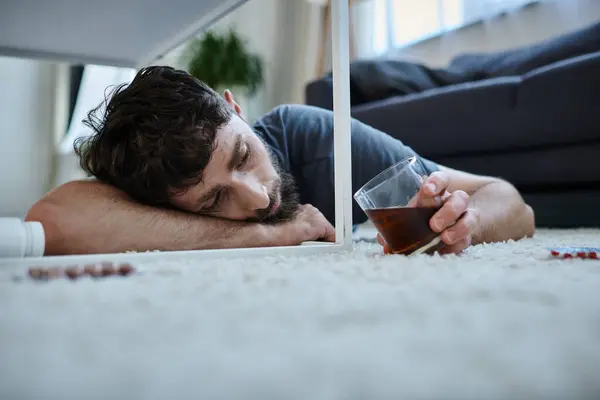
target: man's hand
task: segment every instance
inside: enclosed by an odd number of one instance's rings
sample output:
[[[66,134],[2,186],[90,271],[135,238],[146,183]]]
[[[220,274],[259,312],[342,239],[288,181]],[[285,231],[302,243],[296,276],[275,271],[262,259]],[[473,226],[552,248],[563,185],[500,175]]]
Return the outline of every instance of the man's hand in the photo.
[[[479,220],[479,214],[477,210],[469,207],[470,197],[464,190],[456,190],[450,194],[448,190],[450,183],[449,177],[445,172],[437,171],[426,178],[419,192],[410,206],[425,207],[441,207],[430,220],[430,228],[435,232],[440,232],[442,241],[447,245],[439,252],[444,254],[453,253],[459,253],[471,245],[473,236],[478,228]],[[384,252],[389,253],[390,251],[382,237],[378,234],[378,242],[384,246]]]
[[[335,242],[335,229],[328,221],[318,209],[311,205],[307,204],[300,206],[299,211],[293,220],[282,223],[274,226],[278,245],[289,246],[294,246],[306,241],[315,241],[322,240],[330,242]]]

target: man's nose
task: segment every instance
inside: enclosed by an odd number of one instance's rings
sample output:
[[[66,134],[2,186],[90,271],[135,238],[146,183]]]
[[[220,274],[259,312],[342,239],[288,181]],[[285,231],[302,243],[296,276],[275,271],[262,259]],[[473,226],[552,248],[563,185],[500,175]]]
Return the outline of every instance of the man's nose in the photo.
[[[234,177],[235,186],[240,200],[245,207],[252,210],[258,210],[267,208],[269,205],[270,199],[267,187],[254,178],[248,175],[243,175],[241,176]]]

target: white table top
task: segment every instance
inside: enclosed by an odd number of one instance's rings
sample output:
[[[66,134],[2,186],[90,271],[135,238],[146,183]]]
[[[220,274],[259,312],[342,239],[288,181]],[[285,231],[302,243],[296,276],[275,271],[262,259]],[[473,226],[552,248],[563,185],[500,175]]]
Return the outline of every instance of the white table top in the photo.
[[[128,67],[137,67],[149,64],[209,26],[248,0],[131,0],[127,1],[119,0],[86,1],[78,0],[0,0],[0,55],[7,55],[79,63],[97,64]]]

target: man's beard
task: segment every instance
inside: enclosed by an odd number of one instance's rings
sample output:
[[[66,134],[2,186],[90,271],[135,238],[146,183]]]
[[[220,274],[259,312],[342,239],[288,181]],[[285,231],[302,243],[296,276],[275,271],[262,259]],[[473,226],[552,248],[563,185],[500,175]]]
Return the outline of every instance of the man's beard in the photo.
[[[282,170],[273,156],[271,156],[272,162],[279,175],[279,179],[270,194],[270,202],[268,207],[257,211],[256,217],[249,219],[251,221],[265,223],[277,223],[292,220],[299,208],[299,198],[294,177],[290,174]],[[273,207],[277,207],[277,210],[273,213]]]

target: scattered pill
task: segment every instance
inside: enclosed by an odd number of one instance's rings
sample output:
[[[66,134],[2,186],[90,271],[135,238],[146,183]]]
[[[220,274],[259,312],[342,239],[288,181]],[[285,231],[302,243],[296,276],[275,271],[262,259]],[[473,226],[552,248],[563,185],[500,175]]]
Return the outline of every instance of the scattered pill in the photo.
[[[82,273],[78,266],[70,266],[65,269],[65,274],[69,279],[74,280],[80,277]]]
[[[47,269],[48,274],[48,278],[51,279],[57,278],[62,276],[63,274],[63,269],[58,267],[51,267]]]
[[[82,267],[75,265],[70,265],[66,267],[57,266],[45,267],[30,267],[27,272],[30,278],[34,280],[47,280],[65,277],[71,280],[75,280],[83,276],[89,276],[95,278],[114,276],[128,276],[135,272],[135,268],[130,263],[125,263],[118,265],[108,262],[103,262],[99,264],[87,264]]]
[[[117,270],[112,264],[108,263],[103,263],[102,265],[101,272],[102,276],[108,276],[115,275],[117,274]]]
[[[42,268],[38,267],[30,267],[28,271],[28,275],[33,279],[39,279],[39,278],[41,274]]]
[[[127,263],[126,264],[122,264],[120,265],[118,270],[120,275],[125,276],[126,276],[134,272],[134,269],[132,265]]]
[[[92,276],[95,272],[96,266],[93,264],[85,264],[83,268],[83,274]]]

